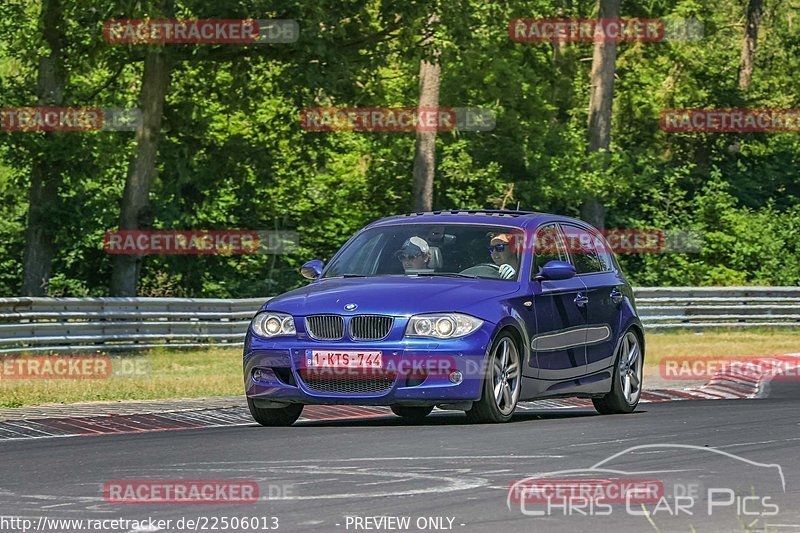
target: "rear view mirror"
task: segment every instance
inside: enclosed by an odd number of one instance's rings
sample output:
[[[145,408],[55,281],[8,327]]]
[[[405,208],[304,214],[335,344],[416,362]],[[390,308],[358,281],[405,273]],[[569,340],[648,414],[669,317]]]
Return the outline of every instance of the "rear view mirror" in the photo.
[[[320,277],[322,273],[324,265],[322,261],[318,260],[313,260],[304,264],[301,268],[301,275],[308,279],[316,279]]]
[[[563,280],[573,278],[576,274],[576,270],[573,265],[562,261],[552,260],[545,264],[535,279],[540,280]]]

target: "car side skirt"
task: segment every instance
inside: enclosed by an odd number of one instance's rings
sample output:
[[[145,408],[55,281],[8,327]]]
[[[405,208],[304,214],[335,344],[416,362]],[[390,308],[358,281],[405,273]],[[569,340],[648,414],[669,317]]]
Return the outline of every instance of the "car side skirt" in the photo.
[[[613,371],[613,366],[599,371],[572,379],[560,381],[545,380],[534,378],[523,379],[520,401],[529,401],[539,399],[558,397],[593,397],[605,395],[611,390]]]

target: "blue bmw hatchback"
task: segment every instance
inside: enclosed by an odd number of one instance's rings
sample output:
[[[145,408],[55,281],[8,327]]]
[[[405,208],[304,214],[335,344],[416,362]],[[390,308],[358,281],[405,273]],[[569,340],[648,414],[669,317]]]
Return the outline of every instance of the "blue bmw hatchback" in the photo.
[[[399,416],[413,420],[427,416],[434,408],[462,410],[474,422],[502,422],[510,419],[519,401],[571,396],[591,398],[600,413],[626,413],[634,410],[641,394],[644,353],[644,332],[636,311],[632,289],[600,231],[581,221],[563,216],[514,211],[438,211],[389,217],[370,224],[348,240],[327,265],[315,260],[303,265],[302,274],[313,281],[306,286],[270,299],[253,318],[245,342],[243,363],[247,401],[254,420],[265,426],[290,425],[299,417],[305,404],[388,405]]]

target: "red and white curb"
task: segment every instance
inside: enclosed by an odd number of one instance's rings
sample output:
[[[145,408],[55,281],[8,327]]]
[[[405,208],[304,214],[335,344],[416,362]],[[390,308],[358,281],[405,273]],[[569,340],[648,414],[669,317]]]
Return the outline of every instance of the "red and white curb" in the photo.
[[[114,434],[127,434],[148,432],[251,425],[255,424],[247,408],[237,407],[167,412],[158,413],[49,418],[30,420],[9,420],[0,422],[0,441]],[[387,407],[337,406],[306,406],[300,421],[312,422],[316,421],[347,420],[362,418],[384,417],[392,413]]]
[[[68,417],[0,421],[0,441],[117,434],[127,434],[160,431],[255,425],[248,410],[242,407],[225,407],[214,409],[195,409],[156,413]],[[752,399],[762,397],[768,384],[774,376],[767,374],[760,375],[751,371],[746,373],[728,369],[717,372],[706,384],[696,388],[643,390],[639,403],[655,403],[686,400]],[[389,407],[371,406],[316,405],[305,407],[299,422],[340,421],[388,417],[393,416]],[[518,411],[545,410],[590,407],[592,403],[590,399],[566,398],[521,402],[518,407]],[[800,354],[788,354],[779,356],[760,358],[756,361],[769,368],[771,363],[779,364],[786,369],[800,369]]]
[[[778,379],[780,375],[775,373],[776,369],[787,372],[790,376],[796,376],[800,367],[800,354],[787,354],[781,355],[751,359],[735,364],[732,360],[728,366],[718,371],[704,386],[693,389],[682,389],[682,393],[703,397],[698,399],[729,399],[758,398],[764,395],[768,384],[774,379]]]
[[[761,367],[769,369],[779,366],[796,374],[800,368],[800,354],[786,354],[777,356],[752,359],[747,360],[755,364],[755,370],[746,371],[739,366],[726,367],[715,373],[710,380],[700,387],[646,390],[641,393],[640,403],[654,403],[687,400],[751,399],[763,397],[767,384],[775,377],[769,373],[758,374],[757,368]],[[590,399],[568,398],[519,403],[518,409],[524,410],[557,409],[593,406]]]

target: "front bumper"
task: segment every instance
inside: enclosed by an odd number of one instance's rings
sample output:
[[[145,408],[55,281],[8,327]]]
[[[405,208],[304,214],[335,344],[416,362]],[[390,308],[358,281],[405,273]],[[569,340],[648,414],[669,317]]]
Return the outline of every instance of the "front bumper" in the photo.
[[[397,404],[414,405],[430,405],[474,401],[480,399],[486,354],[491,342],[494,325],[487,322],[477,331],[463,338],[445,340],[435,339],[405,338],[399,341],[357,342],[303,340],[295,338],[285,338],[268,341],[249,335],[245,343],[243,367],[246,394],[247,398],[293,403],[316,404],[387,405]],[[341,376],[334,376],[331,381],[319,381],[308,375],[305,365],[307,350],[330,350],[353,351],[378,350],[382,352],[384,368],[392,369],[372,382],[363,381],[375,377]],[[462,382],[452,383],[448,374],[455,370],[461,372]],[[260,375],[256,380],[253,373],[257,368]]]

